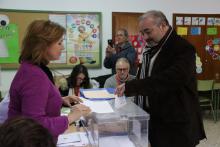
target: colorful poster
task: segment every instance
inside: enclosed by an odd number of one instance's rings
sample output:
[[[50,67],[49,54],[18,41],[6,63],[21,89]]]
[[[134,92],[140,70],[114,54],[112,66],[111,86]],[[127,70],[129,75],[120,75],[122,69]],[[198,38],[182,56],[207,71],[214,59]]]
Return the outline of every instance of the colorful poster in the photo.
[[[220,26],[220,18],[215,18],[215,24],[216,26]]]
[[[183,17],[176,17],[176,25],[183,25]]]
[[[201,35],[201,27],[191,27],[191,35]]]
[[[80,64],[78,63],[92,65],[98,64],[101,62],[99,57],[100,41],[100,15],[94,14],[71,14],[67,15],[67,64],[69,65]]]
[[[177,27],[177,34],[180,35],[187,35],[188,34],[187,31],[188,33],[188,28],[186,27]]]
[[[59,24],[65,28],[66,28],[66,15],[64,14],[49,14],[49,20],[50,20]],[[67,52],[66,47],[67,41],[65,36],[63,42],[64,47],[64,51],[63,49],[59,60],[51,61],[51,63],[67,63],[67,56],[66,58]]]
[[[192,25],[198,25],[199,23],[199,17],[192,17]]]
[[[211,26],[215,24],[215,18],[209,17],[207,20],[207,25]]]
[[[184,25],[191,25],[191,17],[184,17]]]
[[[142,35],[129,35],[129,41],[133,44],[131,45],[135,48],[136,52],[136,60],[135,62],[137,66],[140,62],[141,64],[142,52],[143,50],[146,45],[146,44],[145,40],[144,40]]]
[[[203,70],[202,68],[202,64],[201,59],[196,52],[196,70],[197,74],[201,74]]]
[[[66,15],[64,14],[49,14],[49,20],[50,20],[59,24],[65,28],[66,28]],[[65,36],[63,42],[64,50],[62,50],[62,54],[61,52],[60,58],[59,60],[51,61],[51,63],[67,63],[66,56],[66,38]]]
[[[217,33],[217,28],[213,27],[211,28],[207,28],[207,35],[217,35],[218,31]]]
[[[199,17],[199,25],[205,25],[206,18],[204,17]]]
[[[19,53],[18,30],[18,28],[16,24],[8,24],[10,25],[0,27],[0,63],[18,63]]]

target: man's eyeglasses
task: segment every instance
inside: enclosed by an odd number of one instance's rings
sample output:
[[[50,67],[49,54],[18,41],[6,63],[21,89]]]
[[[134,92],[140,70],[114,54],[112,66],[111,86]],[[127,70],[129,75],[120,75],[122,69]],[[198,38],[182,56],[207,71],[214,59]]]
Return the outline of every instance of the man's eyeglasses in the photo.
[[[153,29],[145,29],[141,31],[140,30],[141,35],[146,35],[144,34],[149,35],[153,32]]]
[[[154,25],[150,28],[147,28],[140,31],[141,35],[151,35],[154,30],[155,27],[158,27],[156,24]]]
[[[128,68],[117,68],[116,70],[120,72],[124,71],[128,71]]]

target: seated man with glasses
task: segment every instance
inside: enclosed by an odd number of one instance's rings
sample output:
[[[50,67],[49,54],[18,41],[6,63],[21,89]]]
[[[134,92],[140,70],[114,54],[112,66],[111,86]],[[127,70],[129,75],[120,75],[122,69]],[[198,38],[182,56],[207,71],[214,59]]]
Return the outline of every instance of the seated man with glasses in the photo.
[[[119,58],[116,63],[116,74],[113,75],[107,79],[104,85],[105,88],[115,88],[119,85],[129,80],[135,79],[135,76],[129,74],[130,66],[129,61],[125,58]]]

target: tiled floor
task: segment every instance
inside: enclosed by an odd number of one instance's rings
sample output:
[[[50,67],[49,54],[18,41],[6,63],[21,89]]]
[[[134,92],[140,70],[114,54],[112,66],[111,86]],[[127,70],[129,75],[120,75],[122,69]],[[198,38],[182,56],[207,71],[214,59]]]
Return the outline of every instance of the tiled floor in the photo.
[[[204,124],[207,138],[207,140],[202,140],[198,146],[196,147],[220,147],[220,120],[219,120],[215,123],[210,115],[204,114],[206,115],[203,115],[204,120]]]

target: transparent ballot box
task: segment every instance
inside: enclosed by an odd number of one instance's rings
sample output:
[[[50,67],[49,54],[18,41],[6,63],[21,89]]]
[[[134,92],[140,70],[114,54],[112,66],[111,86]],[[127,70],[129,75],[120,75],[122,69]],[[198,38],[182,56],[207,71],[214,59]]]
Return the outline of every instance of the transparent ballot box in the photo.
[[[114,106],[114,100],[110,101],[109,101],[114,111],[113,113],[94,113],[89,117],[86,118],[83,122],[84,127],[87,134],[90,145],[90,146],[95,147],[115,147],[113,146],[122,147],[147,147],[148,145],[148,132],[149,114],[140,108],[135,104],[132,101],[128,100],[127,101],[126,105],[118,109],[117,110]]]

